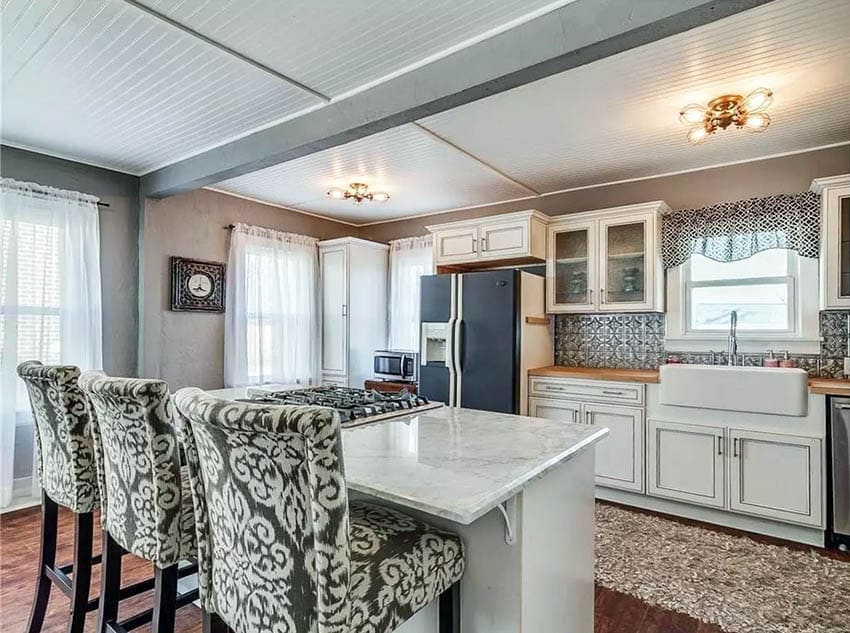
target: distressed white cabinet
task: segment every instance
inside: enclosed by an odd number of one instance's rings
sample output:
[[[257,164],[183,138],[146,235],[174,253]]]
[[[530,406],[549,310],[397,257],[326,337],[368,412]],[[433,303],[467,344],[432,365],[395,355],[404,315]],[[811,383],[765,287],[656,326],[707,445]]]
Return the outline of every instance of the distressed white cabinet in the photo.
[[[480,267],[502,260],[519,263],[545,260],[546,225],[549,217],[535,209],[494,216],[425,227],[433,234],[435,266]]]
[[[597,444],[596,453],[596,484],[626,490],[643,491],[644,417],[643,409],[613,405],[585,403],[583,407],[585,423],[609,428],[609,436]]]
[[[728,431],[732,451],[729,457],[729,472],[730,486],[729,509],[768,518],[815,526],[823,526],[821,457],[822,449],[820,439],[735,429],[731,427]]]
[[[821,207],[820,304],[821,309],[850,309],[850,173],[840,176],[814,180],[811,189],[821,195]]]
[[[664,282],[661,255],[661,215],[670,210],[664,202],[660,201],[574,214],[549,222],[547,242],[547,313],[632,312],[664,311]]]
[[[603,426],[609,428],[609,435],[596,445],[596,485],[641,492],[644,488],[644,409],[639,406],[623,406],[622,401],[627,400],[641,404],[644,400],[643,393],[644,385],[600,381],[539,377],[531,377],[529,388],[528,415],[567,422]]]
[[[647,446],[647,492],[652,495],[709,506],[723,508],[726,502],[725,487],[725,464],[724,457],[726,441],[725,429],[721,427],[676,423],[650,419],[648,423]]]
[[[319,242],[319,250],[322,316],[322,337],[321,370],[323,384],[363,388],[364,381],[373,376],[373,355],[375,350],[385,348],[387,340],[387,298],[388,246],[356,238],[340,238]]]

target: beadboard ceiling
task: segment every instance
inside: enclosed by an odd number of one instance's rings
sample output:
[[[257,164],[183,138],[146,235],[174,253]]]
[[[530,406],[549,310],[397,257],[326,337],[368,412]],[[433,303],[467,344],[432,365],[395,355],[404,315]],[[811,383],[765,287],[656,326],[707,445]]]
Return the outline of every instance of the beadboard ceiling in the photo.
[[[647,45],[369,137],[216,184],[216,189],[359,224],[521,198],[565,189],[698,168],[850,141],[850,37],[850,3],[846,0],[776,0],[765,5]],[[2,42],[2,142],[136,174],[144,174],[268,126],[322,107],[330,99],[338,99],[568,3],[522,0],[438,0],[281,2],[266,0],[4,0],[0,15]],[[726,130],[699,147],[688,146],[676,115],[683,105],[730,92],[744,93],[760,85],[774,89],[773,124],[762,135]],[[325,190],[361,179],[392,196],[388,203],[359,205],[327,199]],[[150,15],[145,8],[161,13],[175,25]],[[204,38],[237,52],[231,55]]]
[[[222,183],[221,189],[358,223],[370,223],[532,195],[527,188],[540,193],[711,166],[850,141],[850,37],[850,2],[843,0],[777,0],[759,8],[421,120],[416,134],[372,137]],[[774,89],[773,124],[761,135],[733,129],[719,133],[700,146],[690,146],[685,139],[687,129],[678,122],[678,110],[691,102],[703,103],[720,94],[749,91],[761,85]],[[347,173],[362,173],[394,196],[386,204],[353,206],[351,202],[304,196],[305,184],[319,194],[328,186],[344,184]],[[470,170],[458,173],[458,163],[435,160],[427,166],[427,179],[412,167],[426,165],[412,156],[438,147],[421,139],[423,131],[430,131],[462,151]],[[357,171],[371,159],[383,166],[380,178],[368,169]],[[495,169],[473,169],[471,155]],[[340,161],[340,156],[357,157],[366,163]],[[498,174],[502,173],[528,188],[514,185]]]
[[[0,138],[7,143],[136,174],[146,173],[321,105],[327,100],[364,87],[562,5],[570,0],[392,0],[281,2],[277,0],[143,0],[137,4],[151,8],[180,24],[312,89],[318,96],[294,86],[171,25],[122,0],[5,0],[2,4],[2,117]]]

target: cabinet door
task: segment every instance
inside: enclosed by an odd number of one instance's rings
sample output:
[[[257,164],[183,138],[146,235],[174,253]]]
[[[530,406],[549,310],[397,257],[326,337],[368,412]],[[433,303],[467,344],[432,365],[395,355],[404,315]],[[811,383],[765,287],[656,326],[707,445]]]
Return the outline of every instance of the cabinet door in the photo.
[[[549,227],[547,249],[547,312],[559,313],[595,311],[597,298],[595,278],[596,221],[588,221]]]
[[[530,243],[529,220],[523,219],[518,221],[508,222],[486,222],[480,225],[479,229],[480,241],[480,259],[500,259],[525,256],[530,254]]]
[[[343,376],[347,374],[348,357],[347,359],[348,342],[347,313],[348,293],[347,246],[326,248],[320,251],[320,256],[322,287],[322,374]]]
[[[478,243],[479,231],[477,226],[468,226],[460,228],[434,232],[435,250],[435,265],[466,262],[477,260],[479,248]]]
[[[528,405],[528,415],[532,417],[560,420],[571,423],[578,423],[582,422],[581,413],[581,403],[576,401],[533,398],[529,398]]]
[[[585,403],[583,407],[585,423],[609,428],[609,435],[596,445],[596,485],[643,492],[644,415],[643,410],[635,408]]]
[[[725,451],[725,432],[722,427],[704,426],[674,423],[655,420],[648,420],[648,494],[656,496],[716,507],[725,507],[724,455]]]
[[[824,191],[823,246],[825,251],[822,255],[822,309],[843,309],[850,308],[850,186],[828,188]]]
[[[600,272],[598,310],[603,311],[619,311],[652,310],[654,301],[654,274],[653,269],[655,257],[654,251],[654,219],[652,215],[645,214],[619,219],[607,219],[599,221]]]
[[[822,501],[821,441],[817,439],[734,429],[729,429],[732,452],[730,456],[730,509],[741,512],[806,525],[823,526]]]

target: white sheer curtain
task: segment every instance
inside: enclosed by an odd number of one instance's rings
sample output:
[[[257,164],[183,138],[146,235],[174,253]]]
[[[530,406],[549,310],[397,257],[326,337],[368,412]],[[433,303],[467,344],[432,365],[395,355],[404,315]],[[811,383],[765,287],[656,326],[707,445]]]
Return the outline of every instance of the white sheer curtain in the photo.
[[[16,365],[25,360],[76,365],[85,370],[102,368],[101,291],[100,275],[98,197],[2,178],[0,182],[0,508],[11,504],[15,478],[22,482],[32,475],[34,491],[37,485],[30,460],[32,453],[32,418],[26,390],[16,374]]]
[[[389,259],[389,349],[419,351],[420,280],[420,276],[433,274],[433,264],[432,235],[390,241]]]
[[[320,334],[318,298],[318,239],[238,223],[232,230],[227,273],[225,332],[225,385],[230,387],[269,383],[302,384],[318,384]]]

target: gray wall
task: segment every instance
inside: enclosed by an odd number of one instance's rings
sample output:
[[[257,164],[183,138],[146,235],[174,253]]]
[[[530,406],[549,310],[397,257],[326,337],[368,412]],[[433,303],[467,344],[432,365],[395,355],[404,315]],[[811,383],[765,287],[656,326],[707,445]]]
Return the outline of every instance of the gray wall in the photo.
[[[170,256],[177,256],[223,262],[227,261],[229,231],[222,228],[232,223],[242,222],[325,239],[357,234],[357,228],[207,190],[202,189],[164,199],[145,199],[143,241],[143,299],[141,360],[142,376],[165,379],[173,390],[189,385],[204,388],[221,388],[223,384],[224,315],[203,313],[170,311]]]
[[[607,186],[562,193],[519,202],[494,205],[474,209],[368,226],[360,228],[360,238],[383,242],[403,237],[426,234],[426,225],[504,213],[533,207],[551,216],[663,199],[673,209],[694,208],[722,202],[781,193],[791,193],[807,190],[814,178],[850,173],[850,146],[838,147],[730,166]]]
[[[103,310],[103,370],[112,375],[135,376],[137,367],[138,305],[137,301],[138,269],[139,179],[134,176],[6,146],[0,146],[0,174],[5,177],[96,195],[111,207],[100,209],[100,238]]]

